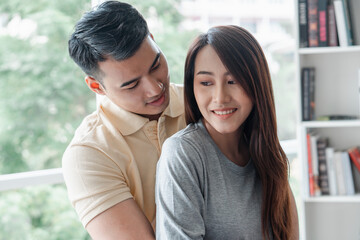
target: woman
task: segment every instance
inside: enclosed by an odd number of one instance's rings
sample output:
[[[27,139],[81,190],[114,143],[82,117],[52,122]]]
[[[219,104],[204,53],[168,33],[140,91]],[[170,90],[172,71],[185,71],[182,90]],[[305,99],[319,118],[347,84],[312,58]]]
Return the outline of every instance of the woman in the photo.
[[[205,34],[200,35],[194,42],[188,51],[185,67],[185,80],[184,85],[187,128],[170,137],[162,146],[162,154],[158,163],[156,185],[157,223],[156,234],[159,239],[298,239],[298,224],[296,206],[288,181],[289,164],[286,156],[278,141],[274,101],[270,75],[266,59],[260,46],[253,36],[245,29],[235,26],[220,26],[212,28]]]

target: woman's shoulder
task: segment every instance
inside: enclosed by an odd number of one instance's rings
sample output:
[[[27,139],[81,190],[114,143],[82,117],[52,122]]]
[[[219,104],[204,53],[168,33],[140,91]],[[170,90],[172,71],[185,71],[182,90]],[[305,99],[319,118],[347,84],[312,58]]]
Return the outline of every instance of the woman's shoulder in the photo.
[[[197,123],[190,123],[183,129],[179,131],[170,137],[165,141],[164,145],[172,144],[176,144],[180,146],[185,146],[189,145],[194,146],[201,146],[201,142],[203,141],[205,136],[204,135],[203,129],[201,129],[201,126]]]
[[[201,161],[201,158],[203,150],[203,140],[204,138],[203,133],[199,126],[195,123],[196,124],[189,124],[185,129],[181,130],[170,137],[165,141],[162,147],[161,160],[165,161],[169,163],[174,163],[179,164],[179,158],[182,163],[187,162]]]

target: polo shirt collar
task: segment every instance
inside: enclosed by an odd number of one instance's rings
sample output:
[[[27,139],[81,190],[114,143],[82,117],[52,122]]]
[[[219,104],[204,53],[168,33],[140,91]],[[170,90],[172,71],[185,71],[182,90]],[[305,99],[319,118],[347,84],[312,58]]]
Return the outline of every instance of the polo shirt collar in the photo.
[[[101,100],[100,108],[103,113],[111,124],[117,128],[120,132],[124,136],[132,134],[141,129],[149,120],[149,119],[123,109],[115,104],[108,98],[106,96]],[[177,117],[184,113],[183,103],[180,99],[183,97],[182,92],[174,93],[177,91],[170,83],[170,101],[168,107],[164,111],[161,116],[166,116],[172,118]]]
[[[170,91],[169,89],[170,95],[170,100],[169,105],[164,111],[162,115],[167,116],[173,118],[177,117],[183,114],[184,112],[184,104],[182,100],[183,98],[183,93],[182,88],[176,87],[175,84],[170,84]]]

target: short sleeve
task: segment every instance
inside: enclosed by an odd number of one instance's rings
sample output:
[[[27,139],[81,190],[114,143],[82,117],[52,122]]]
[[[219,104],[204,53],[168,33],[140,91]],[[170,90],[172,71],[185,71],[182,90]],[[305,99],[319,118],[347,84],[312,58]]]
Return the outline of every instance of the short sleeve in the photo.
[[[68,196],[80,219],[84,227],[96,216],[116,204],[132,197],[130,190],[126,182],[122,169],[104,153],[95,148],[87,146],[70,146],[65,152],[62,161],[62,165],[63,173],[68,192]]]
[[[193,144],[185,139],[175,137],[171,137],[165,141],[160,159],[157,165],[156,186],[156,203],[157,207],[156,216],[156,239],[203,239],[205,234],[204,215],[204,200],[202,190],[204,175],[204,169],[199,152],[194,148]]]

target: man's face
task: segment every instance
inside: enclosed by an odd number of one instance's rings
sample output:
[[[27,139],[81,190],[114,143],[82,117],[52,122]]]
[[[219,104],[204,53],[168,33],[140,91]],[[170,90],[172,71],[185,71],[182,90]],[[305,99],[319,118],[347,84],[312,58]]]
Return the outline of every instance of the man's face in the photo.
[[[102,81],[104,86],[100,86],[102,93],[120,107],[126,110],[149,118],[150,120],[157,119],[169,104],[169,74],[167,60],[150,36],[145,38],[140,47],[134,55],[126,60],[118,61],[111,59],[99,63],[99,67],[103,74]]]

